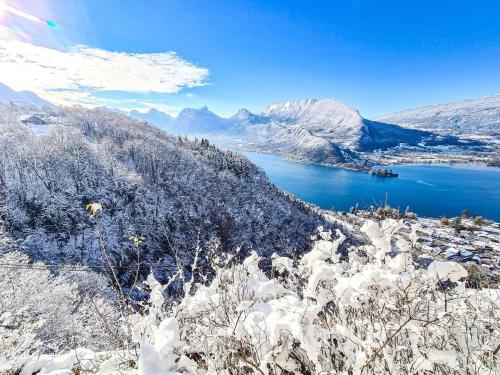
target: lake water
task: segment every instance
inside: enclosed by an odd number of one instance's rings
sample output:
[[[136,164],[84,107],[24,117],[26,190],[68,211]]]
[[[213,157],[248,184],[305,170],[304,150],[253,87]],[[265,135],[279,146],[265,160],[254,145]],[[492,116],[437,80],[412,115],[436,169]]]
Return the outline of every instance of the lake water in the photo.
[[[382,178],[361,172],[310,164],[299,163],[286,160],[278,156],[247,152],[243,154],[265,171],[271,182],[303,200],[327,209],[335,208],[344,211],[358,203],[361,208],[383,204],[387,196],[389,205],[404,210],[407,206],[421,216],[439,217],[444,215],[448,217],[457,216],[466,208],[472,214],[495,220],[500,222],[500,168],[467,166],[427,165],[406,165],[390,167],[399,174],[399,178]]]

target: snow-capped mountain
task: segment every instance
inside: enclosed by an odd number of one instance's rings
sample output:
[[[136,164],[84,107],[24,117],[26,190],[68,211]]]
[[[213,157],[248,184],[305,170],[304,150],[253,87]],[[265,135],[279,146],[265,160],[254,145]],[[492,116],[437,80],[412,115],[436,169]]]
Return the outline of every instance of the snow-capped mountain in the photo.
[[[50,107],[54,105],[48,101],[44,100],[34,93],[29,91],[16,91],[12,89],[6,85],[0,83],[0,101],[6,102],[25,103],[33,104],[39,106],[46,106]]]
[[[189,108],[182,110],[176,118],[167,117],[166,123],[163,122],[162,112],[157,111],[143,115],[132,114],[132,117],[149,121],[167,131],[174,134],[208,137],[213,140],[217,137],[234,138],[241,145],[251,145],[251,149],[263,150],[297,159],[313,162],[330,164],[352,162],[361,158],[358,153],[389,149],[401,145],[420,147],[425,144],[440,145],[458,145],[458,140],[454,137],[443,137],[425,130],[409,128],[385,122],[368,120],[362,117],[359,111],[333,99],[305,99],[268,105],[259,115],[252,113],[246,109],[240,109],[233,117],[223,118],[210,111],[207,107],[196,109]]]
[[[230,120],[218,116],[211,112],[206,106],[198,109],[190,108],[183,109],[175,118],[163,112],[156,109],[151,109],[145,113],[137,111],[130,111],[129,116],[135,119],[148,122],[164,130],[173,134],[188,135],[202,135],[218,133],[227,131],[230,125]]]
[[[260,115],[252,113],[246,109],[242,108],[236,114],[231,117],[227,119],[230,124],[235,127],[240,127],[248,125],[265,124],[270,122],[270,118],[264,115]]]
[[[198,109],[188,108],[182,110],[175,119],[172,125],[172,130],[180,134],[210,134],[228,131],[229,125],[228,121],[212,112],[206,107],[206,106]]]
[[[309,130],[313,135],[324,138],[333,143],[345,147],[362,151],[391,147],[401,143],[416,144],[429,134],[406,129],[394,125],[370,121],[363,118],[358,111],[344,104],[332,99],[317,100],[311,99],[296,101],[279,103],[268,106],[262,114],[267,117],[287,127],[298,126]]]
[[[319,100],[313,99],[302,100],[273,104],[269,106],[263,111],[263,115],[288,126],[298,126],[306,128],[314,134],[328,139],[333,142],[341,144],[345,146],[354,146],[357,142],[361,135],[363,126],[363,119],[357,110],[351,108],[344,104],[332,99]]]
[[[169,128],[174,120],[174,118],[168,114],[165,113],[154,108],[153,108],[146,112],[141,112],[134,110],[129,113],[129,116],[135,119],[148,122],[160,128],[168,131]]]
[[[369,121],[363,118],[358,111],[344,104],[332,99],[319,100],[315,99],[306,99],[269,105],[261,114],[255,114],[245,109],[240,110],[230,118],[223,118],[216,115],[205,107],[198,109],[189,108],[182,110],[176,118],[169,122],[165,129],[175,133],[192,135],[203,134],[238,135],[253,139],[258,138],[266,142],[283,135],[280,131],[284,128],[297,128],[306,129],[312,136],[324,138],[328,142],[352,149],[368,149],[389,147],[402,143],[414,144],[420,141],[427,133],[402,128],[395,125]],[[149,121],[158,125],[162,124],[161,112],[156,111],[152,114],[150,110],[146,115],[133,113],[132,117]],[[286,134],[305,134],[299,131]]]
[[[492,96],[465,100],[444,104],[438,104],[386,114],[377,117],[377,120],[397,124],[406,127],[437,132],[442,134],[463,135],[480,135],[500,137],[500,93]]]

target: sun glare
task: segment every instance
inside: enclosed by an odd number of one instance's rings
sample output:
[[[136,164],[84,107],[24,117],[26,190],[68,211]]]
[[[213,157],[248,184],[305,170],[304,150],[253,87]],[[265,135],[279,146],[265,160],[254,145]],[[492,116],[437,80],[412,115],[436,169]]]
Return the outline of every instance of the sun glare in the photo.
[[[5,0],[0,0],[0,20],[2,19],[4,14],[5,14]]]

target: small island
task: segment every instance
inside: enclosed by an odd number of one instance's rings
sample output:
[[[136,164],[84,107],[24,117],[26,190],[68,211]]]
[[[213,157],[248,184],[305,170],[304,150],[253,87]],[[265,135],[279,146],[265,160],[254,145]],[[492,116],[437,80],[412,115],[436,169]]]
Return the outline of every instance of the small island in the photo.
[[[380,177],[398,177],[399,175],[399,174],[392,171],[393,170],[385,169],[372,169],[368,172],[371,174]]]

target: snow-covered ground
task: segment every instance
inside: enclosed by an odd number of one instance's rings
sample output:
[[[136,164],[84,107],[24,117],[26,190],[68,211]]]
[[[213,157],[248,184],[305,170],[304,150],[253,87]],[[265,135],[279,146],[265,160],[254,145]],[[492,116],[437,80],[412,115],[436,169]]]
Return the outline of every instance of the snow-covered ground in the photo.
[[[494,165],[499,162],[498,155],[482,153],[463,153],[459,154],[455,153],[451,154],[430,152],[431,153],[415,152],[408,152],[404,153],[385,153],[371,157],[376,164],[387,165],[410,164],[439,164],[474,165],[474,164],[483,166]]]
[[[377,221],[366,217],[348,220],[331,212],[329,219],[344,224],[344,229],[333,232],[320,228],[312,240],[311,250],[301,257],[292,258],[276,256],[272,257],[272,270],[264,272],[259,268],[261,258],[254,252],[240,264],[227,256],[217,259],[214,279],[208,283],[184,279],[184,293],[180,301],[166,303],[164,295],[167,286],[159,284],[151,273],[147,281],[150,297],[142,312],[130,313],[121,319],[127,339],[113,350],[95,351],[84,347],[71,350],[45,354],[28,350],[11,357],[3,355],[0,365],[2,371],[23,374],[64,374],[85,373],[118,374],[227,374],[234,373],[257,374],[385,374],[389,372],[396,374],[495,374],[498,369],[498,348],[500,344],[500,295],[497,287],[470,288],[468,283],[471,276],[465,267],[455,262],[435,259],[421,253],[421,240],[435,229],[436,223],[430,220],[414,221],[387,219]],[[349,230],[355,230],[369,241],[365,244],[343,246]],[[19,339],[36,340],[37,327],[33,325],[32,332],[23,332]],[[1,339],[10,328],[10,341],[21,329],[17,327],[9,328],[4,325]],[[498,232],[489,232],[494,240],[498,240]],[[0,290],[6,289],[8,283],[4,280]],[[485,234],[481,231],[477,236],[482,239]],[[197,268],[196,259],[191,267]]]
[[[395,240],[402,239],[408,241],[412,236],[416,236],[415,250],[422,256],[431,259],[451,260],[465,265],[468,270],[474,273],[475,281],[487,286],[499,287],[500,283],[500,224],[480,217],[466,216],[451,218],[422,218],[409,214],[404,217],[404,223],[394,235]],[[375,219],[379,220],[386,215],[379,209],[371,212],[359,210],[353,214],[327,211],[322,211],[328,219],[341,223],[349,222],[351,231],[358,231],[367,221]],[[397,211],[388,208],[389,216],[397,217]],[[404,216],[404,212],[399,215]]]

